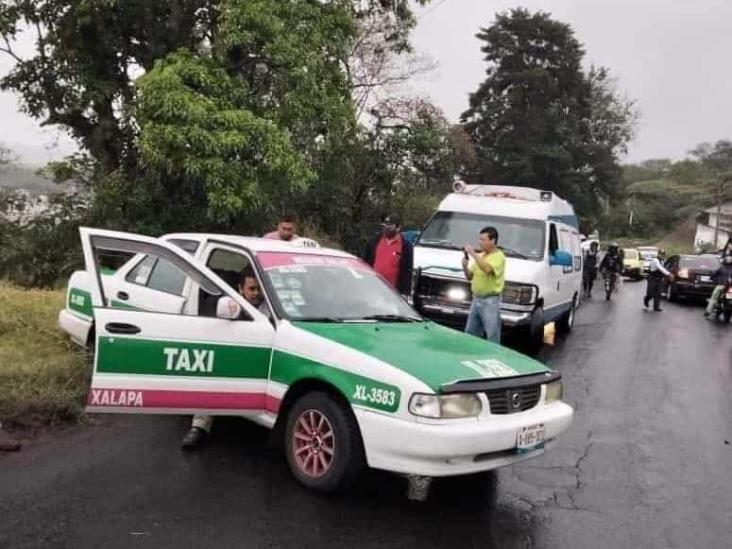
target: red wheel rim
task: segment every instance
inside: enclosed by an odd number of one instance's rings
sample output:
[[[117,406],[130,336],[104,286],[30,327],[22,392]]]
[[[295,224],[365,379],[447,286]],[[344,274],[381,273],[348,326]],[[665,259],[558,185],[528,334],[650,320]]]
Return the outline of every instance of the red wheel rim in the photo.
[[[292,445],[295,462],[299,470],[308,477],[315,478],[321,477],[328,472],[332,465],[335,451],[335,439],[332,427],[328,419],[324,414],[317,410],[310,409],[301,413],[295,424],[292,437]]]

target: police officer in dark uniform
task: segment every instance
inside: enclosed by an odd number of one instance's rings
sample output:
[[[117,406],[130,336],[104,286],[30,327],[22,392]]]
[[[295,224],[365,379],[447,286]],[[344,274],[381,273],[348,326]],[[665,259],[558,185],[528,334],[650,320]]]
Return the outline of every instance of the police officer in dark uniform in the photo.
[[[591,298],[592,288],[597,275],[598,267],[598,243],[594,241],[590,244],[590,249],[586,252],[583,265],[583,289],[585,298]]]

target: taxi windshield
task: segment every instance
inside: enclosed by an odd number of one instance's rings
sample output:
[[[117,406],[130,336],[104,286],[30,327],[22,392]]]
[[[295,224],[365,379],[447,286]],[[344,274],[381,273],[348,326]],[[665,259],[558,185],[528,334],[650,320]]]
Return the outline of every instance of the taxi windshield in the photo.
[[[421,317],[401,298],[397,292],[364,263],[356,258],[282,252],[261,252],[256,255],[271,289],[272,297],[286,318],[291,320],[333,322],[365,322],[370,321],[421,322]]]

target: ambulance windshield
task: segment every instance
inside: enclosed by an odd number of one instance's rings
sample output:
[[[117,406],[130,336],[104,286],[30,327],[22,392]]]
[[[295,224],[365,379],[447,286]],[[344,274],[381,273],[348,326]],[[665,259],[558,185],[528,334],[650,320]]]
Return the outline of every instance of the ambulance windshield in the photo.
[[[502,248],[508,257],[516,257],[522,259],[539,260],[543,259],[545,244],[545,223],[539,220],[526,219],[455,212],[442,211],[437,213],[431,220],[421,235],[417,245],[431,247],[459,249],[468,244],[477,246],[479,231],[488,226],[492,226],[498,231],[499,237],[498,245]]]

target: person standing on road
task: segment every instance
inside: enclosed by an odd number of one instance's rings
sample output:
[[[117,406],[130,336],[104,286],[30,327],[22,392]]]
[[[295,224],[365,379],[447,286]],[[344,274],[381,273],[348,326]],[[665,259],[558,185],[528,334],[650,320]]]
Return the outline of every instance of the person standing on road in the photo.
[[[373,237],[368,244],[363,257],[364,261],[373,267],[375,271],[404,296],[408,296],[411,289],[411,283],[413,263],[413,247],[400,231],[400,219],[395,215],[388,215],[381,223],[382,231]]]
[[[593,241],[590,245],[590,249],[586,252],[583,265],[583,285],[584,297],[588,298],[592,298],[592,289],[597,276],[598,266],[598,243]]]
[[[483,337],[496,343],[500,343],[501,337],[501,319],[500,315],[501,299],[505,281],[505,255],[498,247],[498,231],[493,227],[489,226],[481,230],[479,235],[480,249],[478,253],[470,244],[464,247],[464,257],[462,261],[462,266],[466,277],[471,283],[472,301],[468,318],[466,323],[465,332],[478,337]]]
[[[658,312],[662,311],[660,304],[663,279],[667,276],[670,280],[674,277],[663,265],[665,258],[665,251],[660,249],[657,256],[650,260],[650,272],[647,278],[647,289],[644,298],[644,308],[648,308],[651,300],[653,300],[654,306],[653,310]]]
[[[238,290],[245,299],[267,317],[271,318],[270,312],[260,288],[259,284],[253,269],[249,268],[245,268],[240,274],[240,280],[238,286]],[[196,414],[192,420],[191,427],[183,439],[181,445],[183,450],[192,450],[197,448],[208,438],[213,422],[213,416],[201,414]]]

